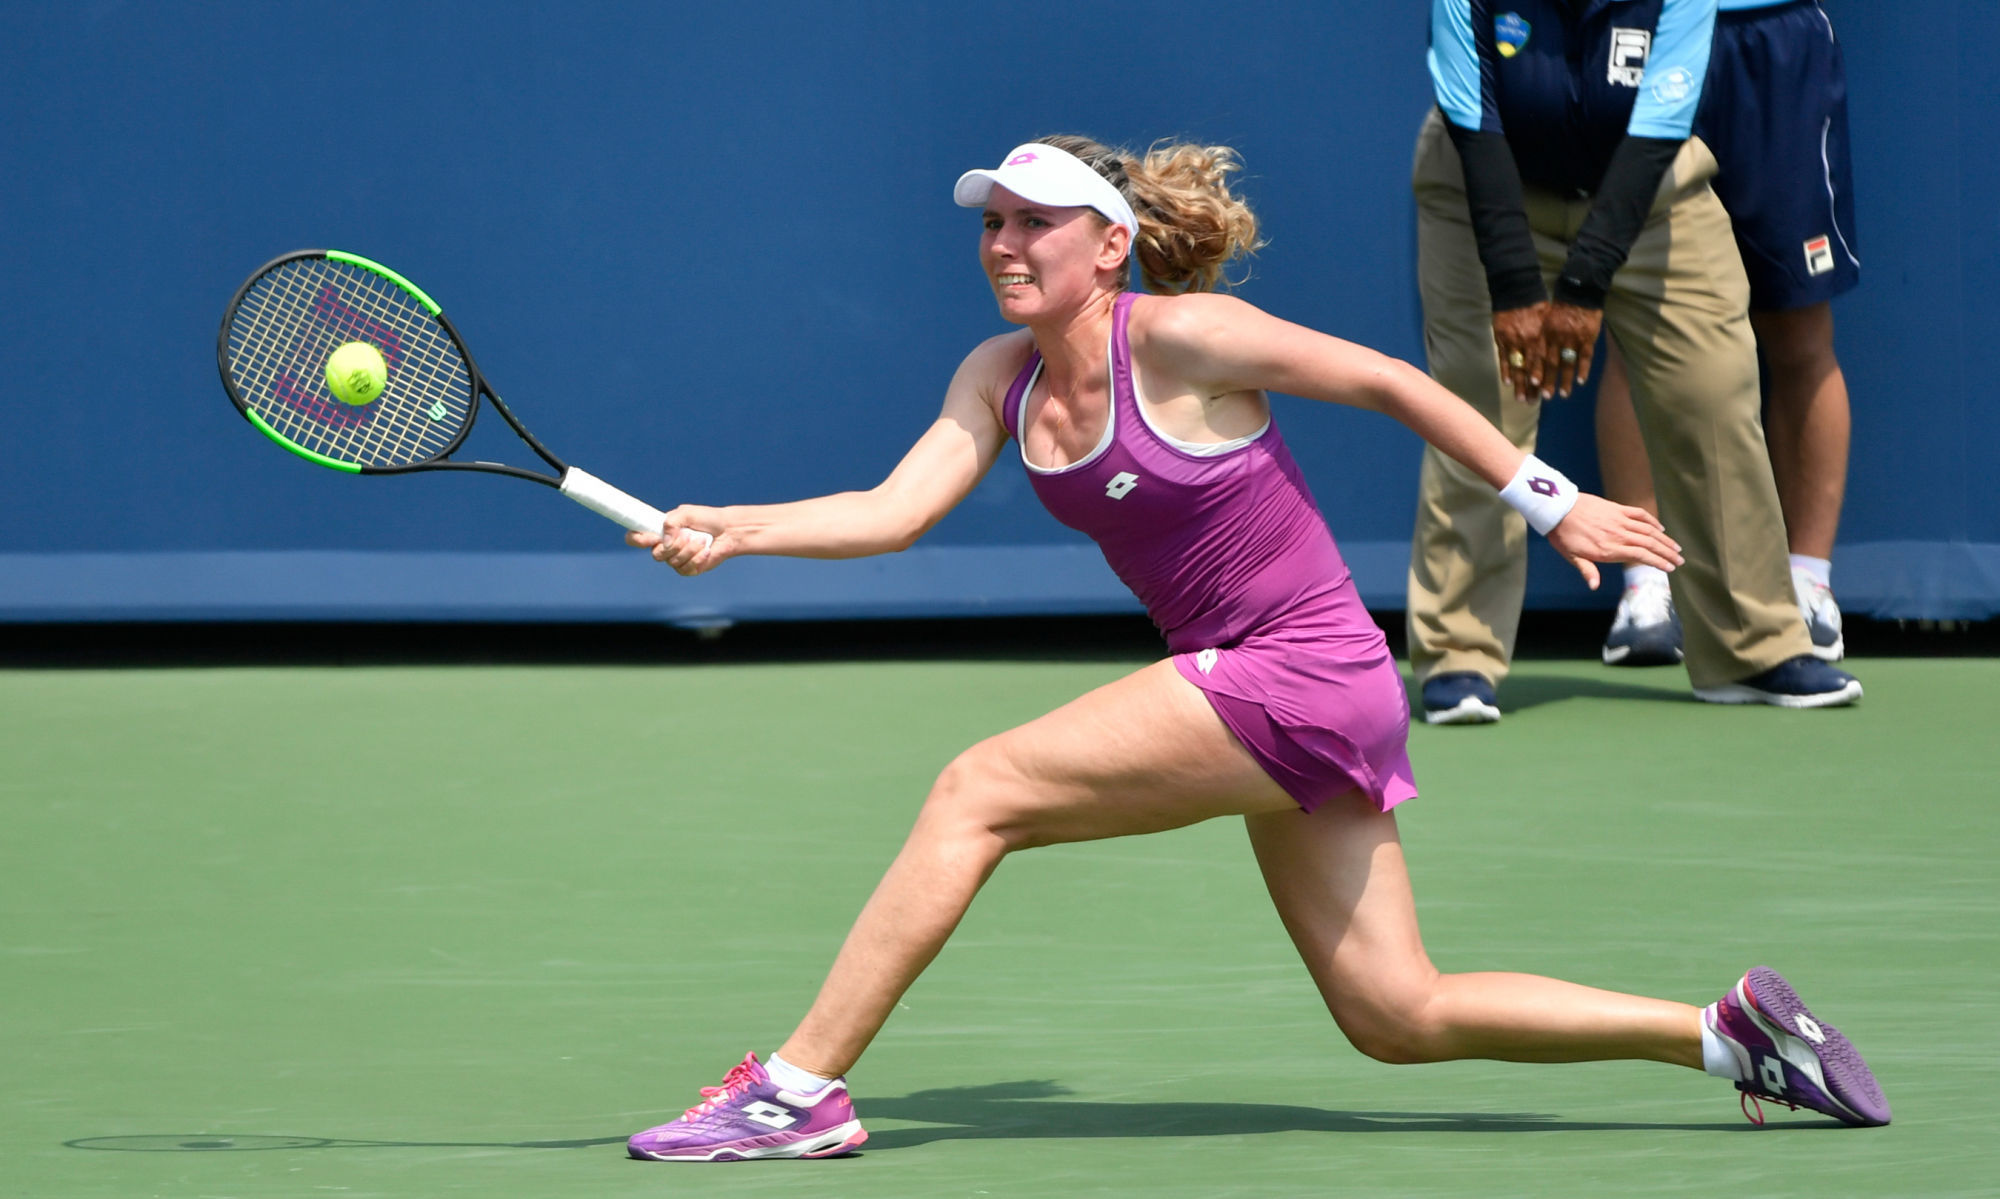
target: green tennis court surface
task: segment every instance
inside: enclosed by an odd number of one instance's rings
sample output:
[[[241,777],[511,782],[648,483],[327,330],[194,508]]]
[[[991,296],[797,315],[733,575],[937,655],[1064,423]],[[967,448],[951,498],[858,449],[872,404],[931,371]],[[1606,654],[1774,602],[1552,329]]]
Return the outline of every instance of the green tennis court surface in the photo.
[[[1706,1004],[1751,964],[1775,964],[1869,1056],[1896,1111],[1892,1128],[1853,1132],[1773,1107],[1765,1130],[1746,1124],[1727,1084],[1663,1066],[1379,1065],[1353,1052],[1325,1015],[1266,902],[1239,826],[1224,821],[1164,836],[1037,851],[1008,861],[852,1079],[872,1141],[847,1161],[684,1167],[627,1161],[623,1137],[683,1109],[748,1049],[768,1053],[791,1027],[935,772],[961,747],[1131,668],[1111,659],[608,667],[388,667],[0,672],[0,1064],[0,1191],[25,1196],[1073,1196],[1993,1194],[2000,1181],[1993,1121],[2000,1088],[2000,803],[1994,727],[2000,660],[1862,661],[1868,700],[1853,712],[1730,711],[1687,702],[1681,674],[1529,662],[1509,685],[1504,725],[1413,733],[1421,796],[1403,820],[1431,954],[1445,970],[1515,968]]]

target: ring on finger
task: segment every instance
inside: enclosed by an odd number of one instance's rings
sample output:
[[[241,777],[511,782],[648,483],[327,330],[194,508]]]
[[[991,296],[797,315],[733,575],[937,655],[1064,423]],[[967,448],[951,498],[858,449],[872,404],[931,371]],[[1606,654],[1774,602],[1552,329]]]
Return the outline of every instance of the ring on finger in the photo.
[[[1572,347],[1564,347],[1559,352],[1558,358],[1565,363],[1573,363],[1577,361],[1579,356],[1577,350]]]
[[[1509,365],[1515,368],[1519,368],[1525,365],[1525,355],[1521,350],[1517,349],[1510,352],[1507,359]]]

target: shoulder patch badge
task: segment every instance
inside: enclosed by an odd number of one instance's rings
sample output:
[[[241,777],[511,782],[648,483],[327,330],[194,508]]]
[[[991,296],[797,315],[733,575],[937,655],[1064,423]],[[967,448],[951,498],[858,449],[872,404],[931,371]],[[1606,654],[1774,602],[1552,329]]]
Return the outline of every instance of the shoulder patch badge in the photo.
[[[1495,49],[1504,58],[1511,58],[1527,43],[1531,32],[1531,25],[1517,13],[1510,12],[1497,15],[1494,22]]]
[[[1659,78],[1651,83],[1650,89],[1656,101],[1663,104],[1674,104],[1687,99],[1694,91],[1694,78],[1692,72],[1684,67],[1675,66],[1661,74]]]

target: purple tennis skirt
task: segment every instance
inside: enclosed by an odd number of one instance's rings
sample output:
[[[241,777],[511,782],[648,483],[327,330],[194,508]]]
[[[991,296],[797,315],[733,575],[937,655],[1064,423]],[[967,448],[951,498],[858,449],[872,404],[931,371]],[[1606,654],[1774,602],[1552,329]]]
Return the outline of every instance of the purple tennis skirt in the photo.
[[[1204,692],[1225,724],[1271,777],[1308,813],[1339,794],[1358,790],[1383,812],[1417,794],[1407,750],[1409,707],[1403,681],[1379,631],[1371,622],[1361,629],[1344,620],[1339,628],[1290,628],[1246,638],[1230,647],[1177,653],[1173,659],[1181,675]]]

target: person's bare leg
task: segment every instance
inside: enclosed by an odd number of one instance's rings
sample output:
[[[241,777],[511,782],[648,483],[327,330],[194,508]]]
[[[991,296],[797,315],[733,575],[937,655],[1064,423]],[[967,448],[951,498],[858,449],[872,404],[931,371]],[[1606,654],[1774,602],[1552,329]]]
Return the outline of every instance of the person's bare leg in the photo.
[[[1751,320],[1767,372],[1766,435],[1792,554],[1831,559],[1843,502],[1851,434],[1851,418],[1847,388],[1835,351],[1830,303],[1824,302],[1796,310],[1752,312]]]
[[[1604,497],[1620,504],[1642,508],[1657,517],[1658,511],[1650,467],[1632,401],[1629,378],[1614,339],[1606,337],[1595,416],[1595,426]]]
[[[1606,991],[1539,976],[1509,973],[1442,974],[1432,965],[1421,942],[1411,889],[1393,816],[1378,812],[1357,793],[1334,800],[1308,816],[1295,811],[1246,816],[1250,839],[1277,910],[1337,1023],[1357,1049],[1381,1061],[1406,1063],[1478,1058],[1531,1062],[1643,1059],[1702,1069],[1701,1010],[1691,1005]]]
[[[778,1053],[787,1062],[827,1078],[842,1075],[859,1059],[903,994],[940,951],[977,892],[1007,852],[1037,846],[1164,830],[1214,817],[1296,807],[1232,736],[1203,695],[1166,660],[1088,694],[1053,713],[972,747],[946,768],[934,786],[904,846],[858,917],[809,1012]]]

